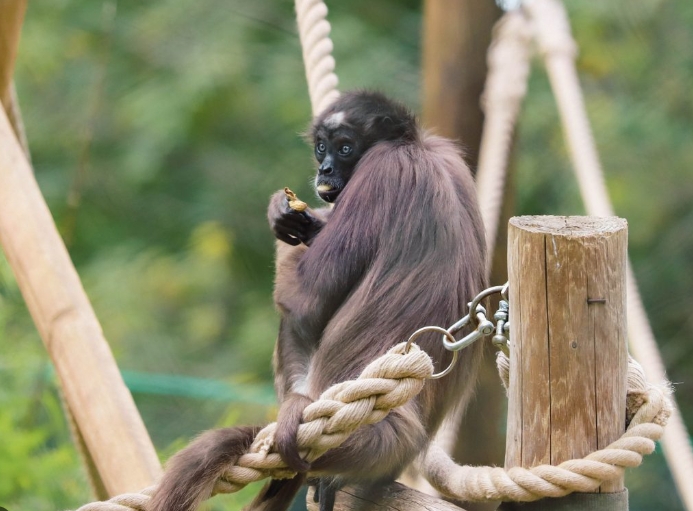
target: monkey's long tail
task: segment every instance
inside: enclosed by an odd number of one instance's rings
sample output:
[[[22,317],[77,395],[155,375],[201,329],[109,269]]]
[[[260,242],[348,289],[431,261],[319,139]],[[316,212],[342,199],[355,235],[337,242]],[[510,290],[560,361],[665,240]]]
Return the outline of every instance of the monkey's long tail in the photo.
[[[211,496],[216,482],[223,474],[224,470],[239,457],[248,451],[260,427],[234,427],[207,431],[169,460],[166,471],[148,506],[148,511],[194,511],[200,503]]]
[[[194,511],[205,500],[212,496],[215,485],[229,465],[233,465],[240,456],[248,452],[261,427],[234,427],[207,431],[170,459],[165,473],[148,506],[148,511]],[[286,511],[306,478],[305,474],[299,474],[292,479],[272,480],[265,485],[253,502],[247,509],[255,511]]]

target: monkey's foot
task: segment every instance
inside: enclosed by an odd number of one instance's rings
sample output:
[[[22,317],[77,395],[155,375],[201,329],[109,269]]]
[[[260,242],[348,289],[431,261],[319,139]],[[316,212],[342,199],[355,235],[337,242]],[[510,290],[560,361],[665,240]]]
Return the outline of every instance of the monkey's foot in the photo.
[[[319,503],[319,511],[333,511],[337,492],[340,486],[334,479],[325,477],[314,481],[312,485],[316,486],[313,496],[314,502]]]

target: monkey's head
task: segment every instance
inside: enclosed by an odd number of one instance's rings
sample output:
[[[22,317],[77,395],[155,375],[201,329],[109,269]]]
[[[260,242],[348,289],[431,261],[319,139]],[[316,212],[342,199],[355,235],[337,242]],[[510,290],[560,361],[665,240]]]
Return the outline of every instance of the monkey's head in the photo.
[[[388,141],[412,142],[417,136],[416,120],[407,108],[377,92],[357,91],[343,94],[313,122],[311,132],[315,155],[319,165],[315,181],[316,190],[321,199],[331,203],[335,201],[350,179],[359,160],[372,147],[379,142]]]

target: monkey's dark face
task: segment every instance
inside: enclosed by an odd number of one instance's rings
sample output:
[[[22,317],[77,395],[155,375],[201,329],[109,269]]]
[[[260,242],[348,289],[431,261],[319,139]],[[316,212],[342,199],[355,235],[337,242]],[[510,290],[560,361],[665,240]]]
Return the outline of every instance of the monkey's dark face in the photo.
[[[404,106],[390,100],[381,94],[365,91],[357,91],[344,94],[325,112],[316,121],[311,130],[316,158],[319,164],[315,185],[318,195],[327,202],[334,202],[351,178],[357,164],[366,151],[379,142],[384,141],[413,141],[418,133],[415,119]]]
[[[315,181],[315,187],[320,198],[327,202],[331,203],[335,201],[348,182],[352,175],[355,166],[363,152],[364,148],[354,129],[344,122],[344,115],[340,112],[329,117],[315,130],[315,156],[319,165]]]

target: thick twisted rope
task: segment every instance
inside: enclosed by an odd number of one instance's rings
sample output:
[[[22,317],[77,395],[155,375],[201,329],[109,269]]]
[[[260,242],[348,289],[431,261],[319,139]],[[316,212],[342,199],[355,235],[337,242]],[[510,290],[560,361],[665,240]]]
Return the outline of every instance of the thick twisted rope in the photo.
[[[464,501],[488,501],[492,500],[531,501],[546,497],[560,497],[576,491],[585,492],[593,491],[605,482],[622,476],[625,469],[641,465],[643,455],[652,453],[671,412],[668,387],[649,384],[640,365],[630,358],[628,367],[627,430],[622,437],[608,446],[581,459],[569,460],[557,466],[541,465],[529,469],[514,467],[508,470],[498,467],[458,466],[441,447],[433,444],[421,461],[419,468],[431,485],[442,494]],[[394,408],[404,404],[420,392],[426,378],[433,373],[432,362],[426,354],[414,346],[405,354],[403,342],[366,367],[358,379],[337,384],[325,391],[319,400],[306,407],[303,414],[304,423],[299,428],[298,443],[308,460],[312,461],[328,450],[341,445],[353,431],[362,426],[380,421]],[[217,483],[213,493],[232,493],[248,484],[269,477],[280,479],[294,476],[274,449],[273,441],[276,422],[259,432],[249,451],[233,462]],[[120,495],[107,501],[87,504],[77,511],[144,511],[155,488],[151,486],[140,493]],[[497,361],[502,381],[507,388],[509,372],[509,359],[500,352]]]
[[[151,486],[137,493],[130,493],[118,495],[106,501],[90,503],[80,507],[78,511],[147,511],[147,506],[157,486]]]
[[[439,446],[433,445],[420,463],[422,472],[431,485],[442,494],[464,501],[508,501],[525,502],[547,497],[561,497],[573,492],[592,492],[605,482],[622,477],[625,469],[638,466],[642,463],[642,456],[655,450],[655,441],[660,439],[672,409],[667,385],[656,386],[648,383],[642,368],[632,357],[628,363],[627,430],[620,438],[605,448],[594,452],[581,459],[568,460],[556,466],[541,465],[528,469],[520,467],[511,468],[459,466]],[[509,359],[504,353],[498,352],[497,363],[502,382],[507,389],[509,378]]]
[[[298,432],[298,445],[308,461],[313,461],[326,451],[342,444],[355,429],[381,421],[393,409],[405,404],[420,392],[426,379],[433,374],[433,365],[429,356],[413,344],[405,354],[406,343],[400,343],[385,354],[369,364],[357,379],[336,384],[324,392],[318,400],[306,407],[303,413],[303,421]],[[259,432],[248,453],[242,455],[230,465],[216,485],[213,493],[231,493],[239,490],[248,484],[270,477],[277,479],[293,477],[294,473],[288,468],[274,448],[273,441],[276,423],[272,423]],[[81,507],[78,511],[122,511],[131,510],[146,511],[146,505],[155,488],[151,487],[138,494],[121,495],[104,502],[95,502]]]
[[[334,71],[336,62],[332,56],[333,44],[329,36],[331,29],[330,23],[326,20],[327,8],[323,0],[296,0],[295,3],[299,33],[313,114],[316,117],[340,95],[337,89],[338,79]]]

